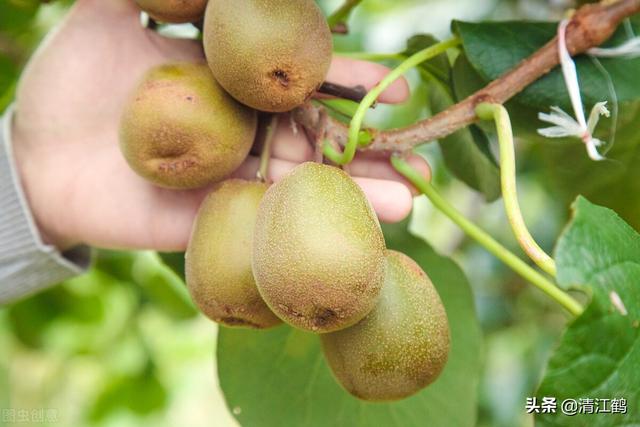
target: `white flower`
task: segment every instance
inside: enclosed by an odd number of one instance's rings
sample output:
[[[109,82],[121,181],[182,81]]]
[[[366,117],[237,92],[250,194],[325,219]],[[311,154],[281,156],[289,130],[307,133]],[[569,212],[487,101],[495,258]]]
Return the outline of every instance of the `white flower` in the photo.
[[[592,136],[601,115],[609,117],[610,113],[606,107],[606,102],[599,102],[595,104],[590,113],[588,121],[586,120],[581,98],[579,83],[575,64],[566,48],[565,34],[568,21],[563,19],[558,28],[558,43],[560,62],[565,82],[576,118],[572,117],[557,106],[551,107],[551,114],[539,113],[538,119],[556,125],[548,128],[538,129],[538,133],[546,137],[554,138],[567,137],[575,137],[581,139],[585,144],[590,158],[597,161],[605,159],[599,153],[597,148],[605,143]]]
[[[636,36],[629,39],[625,42],[617,47],[609,48],[592,48],[587,51],[587,53],[593,56],[602,57],[617,57],[634,58],[640,56],[640,37]]]
[[[582,125],[572,117],[557,106],[552,106],[550,114],[538,113],[538,119],[556,125],[551,127],[538,129],[538,133],[543,136],[551,138],[575,137],[582,140],[586,145],[588,153],[590,158],[597,161],[606,159],[598,152],[597,148],[605,143],[591,135],[596,126],[601,115],[609,117],[610,113],[606,106],[606,102],[599,102],[594,105],[591,111],[586,127],[586,132]]]

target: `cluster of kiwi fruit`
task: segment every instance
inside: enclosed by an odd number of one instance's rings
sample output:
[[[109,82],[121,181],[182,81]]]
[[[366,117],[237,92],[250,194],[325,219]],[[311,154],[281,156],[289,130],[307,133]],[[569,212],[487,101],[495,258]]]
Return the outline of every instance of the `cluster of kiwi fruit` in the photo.
[[[362,399],[374,401],[397,400],[416,393],[437,378],[447,361],[450,341],[446,312],[429,278],[413,260],[398,252],[387,250],[378,220],[362,190],[342,169],[313,162],[300,164],[275,184],[230,178],[247,156],[256,138],[259,111],[274,113],[289,111],[307,101],[325,80],[331,58],[332,40],[325,18],[313,0],[135,0],[151,18],[165,23],[203,22],[203,42],[207,63],[179,63],[162,65],[149,71],[129,99],[122,117],[120,132],[121,152],[134,171],[157,186],[174,189],[212,188],[199,209],[186,254],[185,277],[194,302],[206,316],[225,326],[264,329],[285,323],[320,335],[324,354],[335,376],[347,391]]]

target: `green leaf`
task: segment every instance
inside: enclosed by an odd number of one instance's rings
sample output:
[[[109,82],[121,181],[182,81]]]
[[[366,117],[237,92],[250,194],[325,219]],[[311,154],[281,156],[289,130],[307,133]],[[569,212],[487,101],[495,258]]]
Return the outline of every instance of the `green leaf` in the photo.
[[[0,30],[11,35],[23,31],[31,22],[35,16],[40,6],[40,0],[23,0],[19,1],[4,1],[0,3]]]
[[[5,55],[0,52],[0,115],[13,99],[13,97],[15,90],[15,82],[17,79],[19,72],[17,65]]]
[[[461,129],[439,141],[439,143],[446,166],[456,177],[472,188],[482,193],[487,201],[493,201],[500,196],[499,170],[495,160],[489,150],[489,140],[481,129],[476,126]],[[432,113],[437,114],[454,104],[457,100],[450,86],[456,77],[464,76],[461,72],[458,58],[452,70],[448,58],[444,53],[418,66],[423,79],[428,86],[429,92],[429,102]],[[403,54],[408,56],[439,42],[432,35],[415,35],[407,41],[407,48]]]
[[[177,252],[175,253],[158,253],[163,263],[167,266],[183,280],[185,279],[185,252]]]
[[[559,400],[587,398],[598,399],[627,399],[628,414],[580,414],[573,417],[564,416],[560,413],[540,415],[538,419],[539,425],[562,426],[628,426],[640,424],[640,310],[640,236],[613,211],[592,204],[583,198],[579,198],[574,205],[574,217],[559,241],[556,252],[559,284],[565,288],[578,285],[589,290],[593,299],[583,314],[570,325],[549,363],[546,374],[537,393],[539,397],[552,396]],[[614,304],[611,297],[612,292],[617,293],[624,305],[624,310]]]
[[[486,81],[493,80],[512,68],[522,60],[536,51],[555,36],[557,28],[556,23],[537,23],[516,21],[504,22],[471,23],[455,21],[452,29],[462,38],[465,52],[473,66]],[[539,110],[547,111],[550,106],[557,105],[569,112],[570,103],[561,71],[557,68],[526,88],[523,92],[514,98],[520,102]],[[613,83],[619,101],[640,100],[640,82],[634,77],[640,74],[640,59],[614,58],[609,59],[599,58],[600,62]],[[597,102],[612,99],[608,84],[608,78],[592,59],[584,55],[580,55],[575,60],[580,80],[583,101],[588,108]],[[625,32],[621,27],[607,44],[616,45],[624,41],[627,37]]]
[[[189,319],[196,316],[197,312],[194,306],[184,281],[169,267],[163,262],[158,254],[154,252],[138,252],[133,266],[132,273],[135,282],[139,285],[143,295],[155,304],[156,307],[164,311],[173,318],[180,319]]]
[[[443,53],[421,64],[420,67],[424,69],[439,80],[448,84],[451,67],[447,55]],[[411,56],[441,41],[429,34],[418,34],[408,39],[407,46],[403,55],[407,57]]]
[[[168,399],[168,393],[164,386],[157,377],[155,368],[151,366],[138,375],[116,377],[110,381],[98,396],[93,406],[89,415],[90,419],[95,422],[104,420],[113,414],[123,410],[132,412],[138,415],[146,415],[164,408]]]
[[[440,146],[446,165],[456,177],[472,188],[482,193],[487,201],[492,201],[500,197],[500,176],[499,169],[495,160],[489,149],[489,141],[485,133],[477,126],[472,125],[461,129],[439,141]],[[453,98],[448,89],[444,85],[433,81],[430,87],[430,101],[432,110],[434,114],[444,110],[455,103]],[[453,76],[460,74],[461,68],[459,58],[454,65]]]
[[[480,368],[480,333],[468,283],[462,272],[455,263],[438,255],[424,242],[408,235],[403,225],[392,229],[387,229],[390,247],[402,250],[411,256],[428,272],[440,294],[448,313],[452,334],[452,350],[449,361],[441,377],[433,384],[415,396],[395,403],[365,403],[351,396],[336,383],[322,356],[318,336],[284,326],[265,331],[220,329],[218,341],[218,371],[221,385],[229,407],[242,425],[267,427],[288,425],[297,426],[400,426],[405,427],[431,425],[442,427],[452,426],[459,427],[476,425],[477,388]]]
[[[95,251],[95,258],[94,269],[102,272],[122,282],[131,282],[134,280],[132,276],[133,265],[137,255],[133,252],[101,250],[103,249]]]
[[[138,285],[136,290],[145,301],[149,301],[174,319],[189,319],[195,317],[197,313],[186,288],[184,281],[184,253],[171,253],[160,255],[154,252],[128,252],[99,250],[96,259],[96,269],[120,281]]]

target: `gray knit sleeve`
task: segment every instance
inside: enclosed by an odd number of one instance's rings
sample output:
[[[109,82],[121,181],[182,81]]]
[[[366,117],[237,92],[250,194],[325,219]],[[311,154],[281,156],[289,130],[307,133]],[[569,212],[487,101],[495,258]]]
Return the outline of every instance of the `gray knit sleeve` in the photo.
[[[84,246],[78,247],[62,254],[55,247],[43,244],[33,219],[19,181],[19,177],[13,161],[11,142],[11,129],[12,111],[11,107],[0,121],[0,305],[8,303],[32,294],[84,272],[90,264],[90,249]]]

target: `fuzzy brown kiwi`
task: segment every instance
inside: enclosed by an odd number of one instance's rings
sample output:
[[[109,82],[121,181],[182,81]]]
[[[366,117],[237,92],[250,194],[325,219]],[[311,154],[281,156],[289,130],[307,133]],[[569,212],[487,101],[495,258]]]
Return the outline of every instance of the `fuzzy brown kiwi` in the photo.
[[[371,313],[355,326],[337,332],[321,335],[324,354],[335,376],[347,391],[361,399],[373,401],[390,401],[405,398],[416,393],[434,381],[441,373],[447,361],[450,347],[450,336],[447,315],[437,292],[426,273],[410,258],[400,252],[388,251],[386,277],[379,301]]]
[[[262,329],[280,324],[281,320],[272,313],[259,294],[253,277],[251,265],[253,234],[258,206],[268,186],[264,183],[234,179],[230,179],[216,185],[201,205],[193,229],[186,256],[185,265],[186,281],[193,300],[203,313],[211,319],[226,326]]]
[[[207,0],[135,0],[136,4],[152,18],[157,21],[168,23],[184,23],[197,22],[203,19],[207,3]]]
[[[122,153],[132,169],[140,175],[155,184],[164,187],[181,189],[198,188],[224,179],[237,169],[246,157],[253,143],[257,126],[257,112],[239,103],[229,96],[215,80],[206,64],[200,63],[177,63],[159,66],[150,70],[130,98],[123,112],[120,129],[120,144]]]
[[[282,112],[291,110],[308,100],[322,84],[327,74],[332,56],[332,39],[330,29],[321,11],[313,0],[280,0],[274,1],[252,0],[210,0],[207,8],[204,24],[203,37],[205,52],[209,64],[216,78],[229,93],[241,102],[259,110],[271,112]]]
[[[268,190],[259,207],[254,237],[253,272],[261,295],[275,314],[293,326],[317,333],[335,331],[352,325],[368,314],[375,305],[384,279],[384,240],[377,218],[360,187],[343,171],[335,167],[313,163],[304,163],[294,169]]]

